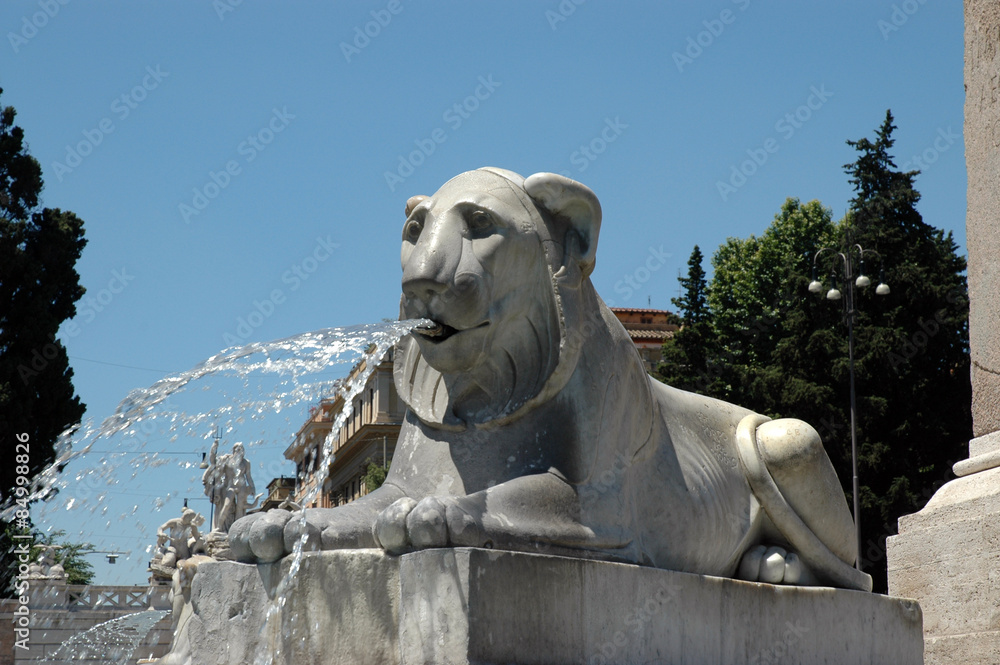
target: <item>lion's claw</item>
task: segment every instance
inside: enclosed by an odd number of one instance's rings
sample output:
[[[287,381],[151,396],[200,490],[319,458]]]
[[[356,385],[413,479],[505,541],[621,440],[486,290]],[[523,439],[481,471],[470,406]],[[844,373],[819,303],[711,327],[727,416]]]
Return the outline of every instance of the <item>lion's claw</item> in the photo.
[[[463,497],[427,497],[418,502],[408,497],[398,500],[379,514],[373,529],[374,536],[377,544],[391,554],[397,554],[413,549],[424,549],[451,545],[468,546],[483,546],[483,530],[478,520],[460,504]]]
[[[390,553],[399,553],[407,549],[409,542],[407,535],[406,521],[408,516],[417,504],[415,500],[409,497],[403,497],[392,504],[378,515],[373,528],[373,534],[377,545],[381,547]]]

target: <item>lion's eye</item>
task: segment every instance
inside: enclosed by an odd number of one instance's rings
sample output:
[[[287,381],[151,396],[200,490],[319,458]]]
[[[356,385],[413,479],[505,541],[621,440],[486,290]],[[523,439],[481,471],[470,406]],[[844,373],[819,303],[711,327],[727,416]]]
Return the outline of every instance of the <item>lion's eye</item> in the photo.
[[[419,238],[423,228],[423,221],[416,219],[411,219],[404,225],[403,234],[403,240],[414,242]]]
[[[475,233],[481,233],[490,229],[493,227],[493,221],[489,213],[479,210],[472,212],[468,219],[468,226],[470,230]]]

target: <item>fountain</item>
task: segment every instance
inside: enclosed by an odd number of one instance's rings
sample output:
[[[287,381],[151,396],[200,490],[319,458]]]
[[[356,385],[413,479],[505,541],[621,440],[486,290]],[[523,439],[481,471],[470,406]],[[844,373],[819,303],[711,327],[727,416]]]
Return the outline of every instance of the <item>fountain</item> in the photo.
[[[853,520],[816,430],[796,419],[771,420],[736,406],[666,387],[649,379],[629,339],[590,284],[602,215],[596,196],[583,185],[555,174],[518,175],[498,169],[482,169],[455,177],[431,197],[410,198],[403,229],[403,316],[427,319],[397,345],[395,385],[408,410],[388,477],[380,489],[339,508],[260,512],[235,521],[228,536],[234,561],[201,564],[190,589],[193,610],[169,663],[226,662],[287,663],[446,663],[717,662],[921,662],[920,611],[915,602],[872,595],[870,578],[854,568]]]
[[[276,371],[272,351],[309,349],[320,364],[328,346],[363,349],[369,363],[335,386],[346,403],[322,448],[314,492],[322,486],[334,437],[379,358],[396,343],[395,384],[408,409],[388,478],[382,488],[340,508],[268,511],[234,519],[228,533],[231,561],[203,560],[180,566],[174,577],[179,624],[171,651],[160,663],[439,663],[828,662],[919,663],[922,652],[920,608],[912,601],[872,595],[870,578],[854,568],[854,528],[839,483],[814,428],[796,419],[772,420],[738,407],[651,382],[627,335],[590,283],[601,224],[601,206],[588,187],[548,172],[527,177],[489,167],[457,176],[433,195],[409,199],[403,230],[403,322],[346,341],[328,331],[229,351],[184,374],[134,394],[101,429],[119,431],[192,380],[217,371]],[[296,382],[279,399],[251,397],[252,410],[274,408],[316,392],[316,386]],[[185,426],[201,425],[219,412],[179,418]],[[261,351],[266,361],[244,360]]]
[[[146,610],[110,620],[102,623],[65,641],[58,649],[39,662],[68,663],[85,661],[94,665],[125,665],[130,662],[134,652],[147,634],[168,612],[164,610]]]

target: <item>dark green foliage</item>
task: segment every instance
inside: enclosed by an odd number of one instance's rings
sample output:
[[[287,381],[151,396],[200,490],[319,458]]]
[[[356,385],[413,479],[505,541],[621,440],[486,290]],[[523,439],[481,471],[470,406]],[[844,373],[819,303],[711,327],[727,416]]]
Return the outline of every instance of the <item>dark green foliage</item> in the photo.
[[[762,236],[728,240],[713,256],[715,272],[708,288],[708,324],[699,331],[699,341],[705,344],[711,380],[690,360],[695,354],[688,348],[680,355],[676,339],[665,345],[661,375],[671,384],[737,403],[773,417],[798,417],[814,425],[821,434],[848,498],[852,492],[848,343],[844,305],[807,292],[814,252],[824,246],[843,251],[854,244],[877,251],[885,258],[885,276],[892,292],[886,297],[874,295],[880,264],[866,255],[866,271],[873,285],[856,291],[855,345],[862,539],[862,564],[875,579],[876,591],[886,589],[885,537],[895,533],[897,517],[919,510],[939,485],[948,480],[952,463],[964,457],[972,434],[965,267],[952,236],[925,224],[915,207],[920,195],[913,187],[914,172],[898,172],[891,158],[893,121],[890,113],[874,138],[847,142],[858,151],[857,161],[844,166],[857,193],[844,220],[834,225],[830,212],[815,201],[803,205],[790,198]],[[828,252],[820,258],[820,276],[830,288],[830,272],[844,272]]]
[[[863,139],[848,143],[860,153],[855,163],[844,165],[857,192],[842,230],[854,242],[878,250],[885,258],[886,279],[893,292],[883,299],[868,291],[859,296],[855,353],[859,406],[859,476],[867,491],[862,494],[863,540],[868,558],[884,554],[884,537],[896,532],[896,518],[920,509],[936,488],[950,477],[950,466],[967,455],[967,442],[972,437],[970,367],[965,259],[958,255],[953,237],[925,223],[915,206],[920,197],[912,182],[918,172],[899,172],[891,159],[893,118],[889,111],[873,142]],[[877,571],[884,576],[884,559]]]
[[[384,482],[388,472],[389,466],[383,466],[369,459],[367,463],[366,473],[362,476],[368,493],[370,493],[381,487]]]
[[[707,299],[707,289],[706,274],[702,266],[703,256],[699,247],[696,244],[688,262],[689,271],[687,278],[678,278],[685,294],[681,297],[671,299],[672,304],[678,308],[681,313],[682,320],[687,324],[695,324],[704,322],[708,318]]]
[[[682,327],[664,343],[662,360],[657,370],[660,380],[679,388],[702,394],[715,394],[722,389],[717,385],[719,368],[716,363],[718,352],[714,344],[715,337],[708,322],[707,291],[706,273],[702,267],[703,256],[697,244],[688,260],[689,272],[686,278],[679,278],[683,291],[683,296],[670,300],[680,310],[679,323]]]
[[[75,303],[84,293],[74,266],[85,244],[82,221],[70,212],[38,207],[42,186],[41,169],[37,161],[27,153],[22,129],[14,125],[15,108],[7,107],[0,111],[0,447],[3,457],[0,461],[0,503],[9,502],[17,475],[34,476],[54,460],[53,443],[62,431],[79,422],[85,408],[74,391],[66,350],[56,336],[61,323],[75,315]],[[28,434],[28,474],[18,473],[14,460],[17,434]],[[6,555],[12,545],[6,536],[0,538],[0,553]],[[9,578],[0,578],[0,588],[8,588]]]

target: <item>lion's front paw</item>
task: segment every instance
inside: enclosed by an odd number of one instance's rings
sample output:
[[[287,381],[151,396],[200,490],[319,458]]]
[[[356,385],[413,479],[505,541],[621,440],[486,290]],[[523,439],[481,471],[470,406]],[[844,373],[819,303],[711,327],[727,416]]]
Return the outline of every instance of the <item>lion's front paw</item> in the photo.
[[[814,585],[818,581],[799,556],[780,547],[759,545],[747,551],[742,558],[737,576],[743,580],[786,585]]]
[[[373,532],[377,544],[391,554],[398,554],[411,549],[423,549],[453,545],[480,546],[484,544],[480,522],[462,502],[463,497],[427,497],[419,501],[406,497],[398,500],[380,513],[374,526]]]
[[[288,553],[284,546],[284,529],[292,514],[284,510],[273,510],[266,512],[253,514],[236,520],[229,531],[228,538],[233,557],[238,561],[256,563],[269,563],[275,561]]]

